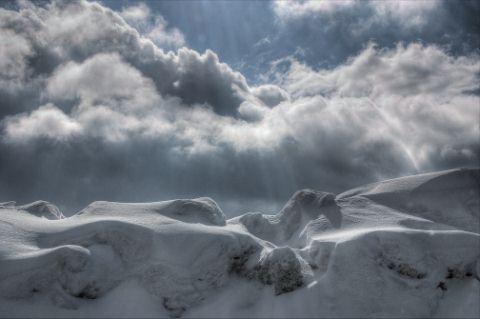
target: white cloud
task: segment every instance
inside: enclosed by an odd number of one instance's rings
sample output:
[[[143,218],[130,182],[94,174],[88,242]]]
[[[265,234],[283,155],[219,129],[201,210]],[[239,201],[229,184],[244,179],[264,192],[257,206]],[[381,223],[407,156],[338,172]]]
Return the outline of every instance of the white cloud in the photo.
[[[266,105],[271,107],[275,106],[284,101],[288,101],[290,99],[289,95],[286,91],[275,85],[269,84],[252,88],[251,92],[258,98]]]
[[[170,49],[175,49],[185,45],[185,38],[182,32],[176,28],[168,28],[168,23],[160,14],[152,14],[148,6],[144,3],[138,3],[140,4],[124,8],[123,8],[120,14],[127,22],[141,32],[145,36],[151,40],[160,47]]]
[[[185,45],[185,40],[184,36],[182,32],[176,28],[167,29],[167,23],[163,17],[157,16],[154,21],[154,23],[150,29],[146,32],[146,36],[154,42],[161,47],[172,48],[177,48],[181,47]]]
[[[310,1],[300,0],[294,0],[290,1],[274,1],[273,6],[274,12],[282,19],[286,20],[299,18],[306,15],[312,15],[320,13],[330,13],[341,8],[350,6],[354,5],[358,1],[352,0],[340,0],[336,1],[324,0],[315,0]]]
[[[248,121],[258,121],[262,119],[265,115],[268,110],[268,108],[260,104],[252,103],[251,103],[247,101],[242,103],[239,107],[238,111],[242,118]]]
[[[45,137],[60,140],[64,140],[76,134],[81,133],[81,126],[52,104],[46,104],[48,105],[41,106],[30,114],[26,115],[13,116],[7,120],[5,130],[8,138],[15,142],[17,141],[21,142]]]
[[[420,44],[414,43],[406,46],[401,43],[391,50],[381,50],[370,44],[358,55],[331,71],[322,70],[316,71],[296,61],[292,62],[291,66],[282,84],[292,96],[306,96],[320,94],[348,96],[363,96],[376,97],[382,95],[396,95],[405,96],[421,94],[431,94],[439,98],[444,96],[448,97],[478,88],[477,76],[480,71],[480,61],[477,56],[454,58],[435,46],[424,46]]]
[[[148,19],[150,18],[151,12],[148,6],[144,3],[140,3],[137,5],[122,8],[121,12],[120,10],[120,15],[128,22],[133,24],[142,23]]]
[[[55,100],[71,100],[80,99],[80,106],[100,104],[109,104],[112,108],[121,109],[124,111],[140,110],[159,103],[159,97],[156,91],[153,81],[143,76],[138,70],[122,60],[118,54],[102,54],[97,54],[81,63],[70,62],[59,67],[48,80],[47,89],[48,95]]]
[[[371,1],[370,4],[374,9],[378,17],[385,19],[397,19],[404,27],[418,27],[426,25],[427,23],[426,15],[438,7],[441,2],[438,0],[426,0],[404,1],[397,0],[395,1]]]
[[[375,0],[364,1],[356,0],[340,0],[336,1],[324,0],[293,0],[291,1],[275,1],[273,4],[273,10],[280,20],[286,22],[293,20],[320,15],[326,15],[346,9],[365,7],[370,7],[373,11],[373,15],[369,19],[378,20],[382,23],[388,23],[393,20],[397,22],[404,27],[417,27],[424,26],[427,22],[426,16],[438,7],[441,1],[437,0],[417,0],[413,1],[391,0],[383,0],[379,1]],[[367,20],[363,21],[363,27],[371,25],[372,21]]]

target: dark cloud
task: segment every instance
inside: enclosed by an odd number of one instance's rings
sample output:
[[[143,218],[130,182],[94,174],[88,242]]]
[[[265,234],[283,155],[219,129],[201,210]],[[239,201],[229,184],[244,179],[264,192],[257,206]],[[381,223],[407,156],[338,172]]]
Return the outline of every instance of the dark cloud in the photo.
[[[298,189],[307,187],[336,192],[374,180],[462,165],[476,165],[479,159],[478,95],[473,94],[478,88],[479,58],[475,53],[456,55],[437,45],[416,43],[402,44],[387,48],[371,43],[333,68],[314,68],[294,57],[278,60],[271,70],[272,83],[250,87],[244,76],[221,61],[212,50],[201,54],[187,47],[169,53],[135,29],[132,21],[150,12],[116,12],[97,3],[79,2],[58,2],[41,6],[25,3],[17,10],[0,9],[0,38],[11,39],[0,43],[0,105],[2,112],[0,144],[0,200],[32,201],[38,199],[50,200],[71,210],[78,209],[94,200],[145,201],[181,197],[211,196],[227,208],[226,214],[234,214],[240,209],[272,209]],[[172,31],[164,27],[165,37]]]

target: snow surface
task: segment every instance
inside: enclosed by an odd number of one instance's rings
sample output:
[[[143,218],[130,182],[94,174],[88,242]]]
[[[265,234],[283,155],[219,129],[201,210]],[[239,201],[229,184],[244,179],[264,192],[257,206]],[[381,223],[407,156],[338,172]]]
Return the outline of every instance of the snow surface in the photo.
[[[297,191],[277,215],[249,213],[228,220],[215,202],[208,198],[147,203],[122,203],[94,202],[78,213],[67,218],[52,204],[42,201],[18,207],[14,202],[0,203],[0,317],[315,317],[480,317],[480,171],[476,169],[458,169],[395,179],[363,186],[338,195],[312,190]]]

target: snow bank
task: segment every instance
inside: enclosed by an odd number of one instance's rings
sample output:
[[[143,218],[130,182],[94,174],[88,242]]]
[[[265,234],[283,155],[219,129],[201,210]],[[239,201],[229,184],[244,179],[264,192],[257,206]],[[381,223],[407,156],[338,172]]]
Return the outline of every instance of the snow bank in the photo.
[[[416,317],[478,317],[480,313],[478,299],[480,291],[480,235],[478,231],[478,170],[452,170],[397,179],[364,186],[339,195],[311,190],[301,190],[294,195],[277,215],[249,213],[226,221],[223,212],[213,200],[206,198],[148,203],[121,203],[95,202],[68,219],[52,204],[40,202],[19,206],[11,202],[0,204],[0,317],[63,317],[108,316],[147,317],[152,316],[219,317],[370,317],[375,316]]]

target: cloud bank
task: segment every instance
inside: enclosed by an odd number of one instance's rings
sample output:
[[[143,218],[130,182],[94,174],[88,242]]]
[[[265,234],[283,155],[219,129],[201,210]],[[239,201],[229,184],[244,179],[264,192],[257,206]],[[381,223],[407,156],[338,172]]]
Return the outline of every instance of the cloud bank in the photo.
[[[477,55],[454,56],[438,46],[418,43],[401,44],[389,49],[370,43],[357,55],[351,57],[335,68],[316,69],[291,57],[273,63],[270,73],[271,83],[255,86],[249,84],[244,76],[223,62],[211,51],[200,53],[186,47],[171,52],[171,42],[158,40],[176,37],[163,18],[153,16],[146,6],[129,7],[116,12],[97,3],[83,2],[57,2],[41,5],[22,3],[18,10],[0,9],[0,48],[0,101],[1,131],[0,154],[0,199],[26,201],[41,198],[62,204],[69,208],[78,208],[96,199],[132,201],[158,200],[173,197],[211,196],[233,212],[238,201],[253,208],[283,200],[298,188],[310,187],[330,191],[339,191],[370,181],[419,172],[459,166],[477,165],[480,155],[479,141],[479,81],[480,63]],[[156,38],[146,31],[154,25]],[[183,39],[174,45],[184,45]]]

